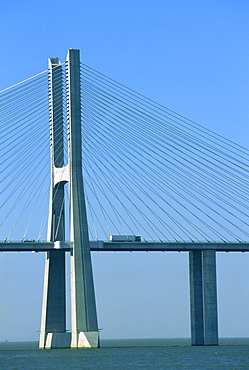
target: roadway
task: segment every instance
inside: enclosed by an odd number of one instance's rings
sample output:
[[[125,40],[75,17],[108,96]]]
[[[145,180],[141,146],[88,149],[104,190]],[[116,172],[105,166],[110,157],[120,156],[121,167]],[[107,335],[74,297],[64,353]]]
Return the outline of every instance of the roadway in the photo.
[[[144,252],[154,252],[158,251],[162,252],[173,251],[184,252],[182,251],[209,250],[214,250],[218,252],[249,252],[249,243],[228,243],[222,242],[217,243],[209,242],[211,243],[183,242],[118,242],[90,241],[90,250],[96,252],[117,252],[126,251],[133,252],[137,251]],[[73,246],[73,242],[45,242],[26,241],[22,242],[0,242],[0,252],[19,252],[23,251],[44,252],[54,250],[59,250],[70,251]]]

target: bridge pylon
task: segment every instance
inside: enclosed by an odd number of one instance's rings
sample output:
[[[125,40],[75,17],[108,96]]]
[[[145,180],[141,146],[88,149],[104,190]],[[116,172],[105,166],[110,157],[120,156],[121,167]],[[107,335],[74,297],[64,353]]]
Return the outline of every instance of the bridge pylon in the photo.
[[[44,291],[43,298],[41,328],[39,348],[70,348],[91,347],[95,348],[99,346],[99,335],[96,308],[89,238],[83,181],[82,162],[81,109],[80,78],[80,54],[79,50],[70,49],[67,56],[66,70],[68,128],[68,164],[64,166],[63,121],[63,84],[62,67],[58,58],[49,58],[50,80],[50,109],[51,131],[50,139],[51,157],[51,180],[50,203],[48,227],[48,241],[65,241],[65,222],[64,185],[69,181],[69,195],[70,240],[73,246],[70,253],[71,311],[71,333],[66,331],[66,303],[65,280],[65,252],[60,250],[48,252],[45,264]]]

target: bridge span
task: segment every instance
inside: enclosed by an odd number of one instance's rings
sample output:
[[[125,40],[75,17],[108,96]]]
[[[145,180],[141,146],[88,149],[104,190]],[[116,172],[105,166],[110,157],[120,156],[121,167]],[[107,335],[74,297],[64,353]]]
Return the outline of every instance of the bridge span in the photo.
[[[218,345],[218,326],[216,268],[216,252],[249,252],[249,243],[221,243],[175,242],[110,242],[97,240],[99,241],[89,241],[89,252],[184,252],[188,252],[189,256],[189,277],[190,299],[191,329],[191,341],[192,345]],[[73,242],[65,241],[45,242],[29,240],[31,241],[13,242],[0,242],[0,252],[47,252],[47,259],[50,254],[54,255],[55,261],[67,252],[74,253],[75,246]],[[71,333],[53,333],[49,332],[46,339],[45,348],[70,348]],[[87,332],[88,338],[93,341],[89,333]],[[97,347],[96,342],[93,347]]]
[[[7,133],[5,141],[4,182],[1,186],[6,195],[1,204],[3,219],[0,224],[10,228],[9,232],[4,229],[0,244],[0,252],[46,252],[39,348],[66,348],[99,347],[99,333],[91,257],[91,252],[189,252],[189,275],[191,330],[191,345],[218,345],[217,285],[216,280],[216,252],[249,252],[248,183],[248,150],[236,145],[165,108],[87,67],[81,63],[79,50],[69,49],[65,65],[57,58],[50,58],[45,90],[36,79],[27,91],[26,104],[22,101],[23,89],[19,92],[13,120],[13,95],[4,96],[4,107],[12,113],[8,126],[4,115],[2,126]],[[49,210],[47,220],[47,234],[29,232],[32,222],[36,223],[36,216],[42,214],[40,205],[45,204],[43,191],[50,176]],[[70,253],[71,332],[66,331],[66,252]],[[124,234],[143,235],[143,240],[90,241],[89,238],[108,238],[112,229],[120,235],[120,228]],[[41,106],[40,95],[44,105],[41,122],[47,117],[47,132],[44,136],[44,146],[41,146],[41,135],[44,126],[37,126],[37,107]],[[21,220],[25,215],[29,218],[21,237],[13,232],[16,227],[23,227]],[[42,175],[39,169],[44,163],[47,172],[44,176],[44,182],[40,182]],[[34,111],[20,112],[20,106],[34,107]],[[16,211],[17,215],[13,227],[7,224]],[[29,99],[37,91],[37,106]],[[88,217],[94,226],[92,231],[88,225]],[[24,134],[18,134],[21,126],[25,127]],[[29,179],[30,172],[36,178],[35,182]],[[35,241],[33,235],[39,240],[44,238],[49,242]],[[27,164],[32,164],[31,171],[27,170]],[[16,144],[15,135],[18,135],[19,145]],[[103,230],[103,223],[107,226],[108,232]],[[49,86],[49,97],[47,97],[47,82]],[[17,212],[22,202],[23,210]],[[9,242],[13,237],[20,240]],[[35,203],[36,211],[30,208]],[[31,239],[22,239],[31,234]],[[175,242],[160,242],[171,239]],[[43,221],[40,230],[45,229]]]
[[[161,252],[174,251],[181,252],[202,251],[209,250],[219,252],[249,252],[249,243],[223,243],[219,242],[215,243],[187,242],[154,242],[150,241],[146,242],[122,242],[90,241],[90,250],[93,252],[122,252],[120,251],[129,252]],[[34,241],[30,242],[0,242],[0,252],[19,252],[23,251],[44,252],[55,250],[63,250],[69,252],[73,249],[73,242],[66,241],[46,242],[37,242]]]

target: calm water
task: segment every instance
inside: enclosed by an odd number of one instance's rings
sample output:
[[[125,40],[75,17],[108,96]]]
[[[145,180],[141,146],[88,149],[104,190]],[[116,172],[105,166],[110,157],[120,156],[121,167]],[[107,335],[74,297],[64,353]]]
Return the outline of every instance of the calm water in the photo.
[[[189,369],[208,370],[218,369],[225,370],[238,370],[249,369],[249,338],[239,338],[235,339],[221,339],[219,347],[190,347],[188,339],[145,339],[101,340],[101,349],[61,350],[37,350],[38,342],[16,342],[0,343],[0,369],[102,369],[113,369],[117,370],[122,369],[178,369],[185,370]]]

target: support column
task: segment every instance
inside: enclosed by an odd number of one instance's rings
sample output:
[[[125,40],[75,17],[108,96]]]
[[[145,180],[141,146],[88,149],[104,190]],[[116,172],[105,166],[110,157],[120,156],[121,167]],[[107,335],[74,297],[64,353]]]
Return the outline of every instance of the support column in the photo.
[[[204,345],[204,331],[203,308],[203,289],[202,266],[202,251],[198,250],[196,251],[189,252],[189,265],[190,287],[190,303],[191,325],[191,344],[195,346],[199,346]]]
[[[204,318],[205,336],[205,345],[211,345],[213,346],[218,345],[218,325],[217,302],[217,295],[216,272],[216,251],[203,251],[203,276],[204,298],[204,310],[205,314]]]
[[[77,348],[82,347],[99,347],[99,338],[97,318],[94,288],[90,249],[84,192],[82,166],[81,112],[80,73],[80,55],[79,50],[69,49],[67,59],[67,92],[68,110],[69,132],[69,152],[70,194],[70,240],[74,242],[70,258],[71,264],[71,301],[72,323],[72,336],[71,347]]]
[[[50,125],[51,129],[50,141],[51,163],[51,176],[50,199],[47,241],[61,241],[65,240],[64,192],[64,181],[55,181],[56,168],[64,168],[63,122],[63,101],[62,78],[62,67],[58,58],[49,59],[50,109]],[[45,266],[44,287],[43,298],[41,327],[39,348],[62,348],[69,347],[70,343],[70,338],[66,332],[66,305],[65,282],[65,252],[60,250],[56,251],[47,252]]]

